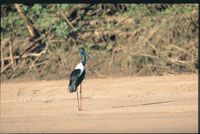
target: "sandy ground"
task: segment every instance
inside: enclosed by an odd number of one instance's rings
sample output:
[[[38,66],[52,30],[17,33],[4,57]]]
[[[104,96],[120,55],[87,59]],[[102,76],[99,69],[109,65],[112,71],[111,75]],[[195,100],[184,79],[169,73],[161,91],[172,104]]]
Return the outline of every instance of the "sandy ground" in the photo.
[[[16,82],[3,82],[1,85],[1,132],[55,132],[126,132],[179,132],[184,132],[193,133],[198,132],[198,74],[193,74],[191,75],[168,76],[136,77],[110,78],[98,79],[86,79],[83,83],[83,111],[78,111],[77,106],[76,93],[71,94],[67,92],[68,80],[52,81],[38,81]]]

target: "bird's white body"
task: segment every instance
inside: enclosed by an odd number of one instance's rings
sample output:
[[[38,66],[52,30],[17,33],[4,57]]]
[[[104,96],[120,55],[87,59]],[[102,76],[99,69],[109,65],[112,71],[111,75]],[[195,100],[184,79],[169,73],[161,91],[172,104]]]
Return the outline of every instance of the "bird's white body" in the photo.
[[[81,76],[85,69],[85,67],[82,63],[82,62],[78,64],[75,68],[76,69],[80,69],[81,71],[79,75],[80,76]]]

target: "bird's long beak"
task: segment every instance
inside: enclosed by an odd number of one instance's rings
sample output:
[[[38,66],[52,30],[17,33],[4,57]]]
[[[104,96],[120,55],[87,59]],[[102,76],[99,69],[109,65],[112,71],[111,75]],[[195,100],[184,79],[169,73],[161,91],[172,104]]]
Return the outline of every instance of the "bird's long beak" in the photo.
[[[94,58],[85,51],[84,52],[89,58],[94,59]]]

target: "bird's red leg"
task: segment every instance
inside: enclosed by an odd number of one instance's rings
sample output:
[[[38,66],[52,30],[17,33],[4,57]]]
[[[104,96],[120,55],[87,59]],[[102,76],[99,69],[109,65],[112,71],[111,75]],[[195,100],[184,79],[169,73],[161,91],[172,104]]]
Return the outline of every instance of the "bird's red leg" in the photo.
[[[82,82],[80,85],[80,111],[82,111]]]
[[[77,89],[76,93],[77,91],[77,96],[78,108],[78,112],[80,110],[79,105],[79,100],[78,89]]]

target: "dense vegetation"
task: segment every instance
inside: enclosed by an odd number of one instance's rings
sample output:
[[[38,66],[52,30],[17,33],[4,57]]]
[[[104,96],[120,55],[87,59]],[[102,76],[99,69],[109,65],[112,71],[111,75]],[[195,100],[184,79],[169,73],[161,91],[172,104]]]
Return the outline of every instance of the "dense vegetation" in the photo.
[[[28,4],[24,5],[12,4],[3,4],[1,7],[1,78],[4,79],[22,78],[53,79],[67,78],[69,74],[80,60],[80,57],[77,50],[78,47],[84,47],[96,60],[87,60],[87,76],[98,77],[102,77],[110,75],[126,76],[137,75],[162,75],[168,73],[174,74],[185,73],[192,73],[197,72],[198,66],[198,4]]]

